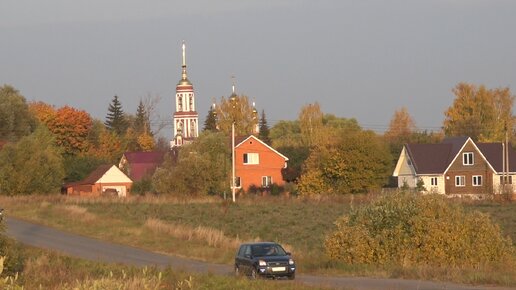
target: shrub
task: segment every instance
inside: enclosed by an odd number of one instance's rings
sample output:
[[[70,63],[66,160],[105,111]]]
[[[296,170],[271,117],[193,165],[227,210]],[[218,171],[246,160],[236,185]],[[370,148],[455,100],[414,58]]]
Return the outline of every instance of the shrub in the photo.
[[[283,186],[281,186],[275,183],[272,183],[270,187],[270,191],[271,195],[276,196],[277,196],[285,191]]]
[[[151,193],[155,190],[153,190],[152,181],[150,178],[144,178],[143,180],[137,181],[134,182],[131,188],[131,192],[138,195],[144,195],[147,193]]]
[[[5,235],[5,228],[4,223],[2,220],[0,223],[0,256],[3,257],[2,262],[2,270],[3,274],[11,275],[15,275],[23,270],[24,266],[24,258],[22,254],[22,251],[19,245]]]
[[[444,197],[432,194],[426,195],[419,195],[403,193],[397,193],[392,195],[385,196],[367,206],[351,210],[349,214],[341,217],[335,222],[337,229],[326,238],[325,245],[327,254],[331,259],[353,264],[387,264],[405,266],[423,265],[440,266],[476,266],[500,262],[514,262],[514,251],[510,238],[504,238],[498,226],[492,223],[488,216],[477,211],[466,212],[458,205],[448,203]]]

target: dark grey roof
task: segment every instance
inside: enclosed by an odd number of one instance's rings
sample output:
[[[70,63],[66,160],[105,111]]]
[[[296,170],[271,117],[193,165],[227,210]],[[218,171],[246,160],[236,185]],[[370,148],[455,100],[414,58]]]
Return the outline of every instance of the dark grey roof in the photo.
[[[405,147],[417,174],[442,174],[455,158],[469,138],[467,137],[454,137],[444,139],[440,144],[406,144]],[[475,143],[488,162],[496,172],[502,172],[502,147],[502,143]],[[516,153],[509,144],[509,164],[511,173],[516,171]]]

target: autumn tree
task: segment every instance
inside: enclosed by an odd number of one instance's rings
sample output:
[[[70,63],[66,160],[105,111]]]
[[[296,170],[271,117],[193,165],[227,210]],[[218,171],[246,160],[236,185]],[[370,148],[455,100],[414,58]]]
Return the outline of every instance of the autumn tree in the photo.
[[[264,142],[269,145],[271,144],[271,141],[269,137],[270,133],[270,129],[269,128],[264,110],[262,110],[261,115],[259,122],[259,139],[260,139]]]
[[[137,137],[137,142],[139,147],[141,151],[148,152],[152,151],[154,149],[155,145],[154,137],[146,131],[145,131]]]
[[[216,133],[205,131],[197,138],[193,142],[182,147],[176,165],[169,156],[162,166],[158,168],[153,176],[153,186],[158,193],[167,194],[167,193],[192,195],[203,194],[219,194],[228,189],[228,180],[230,165],[230,149],[227,144],[227,137],[221,132]]]
[[[298,120],[290,121],[285,120],[281,120],[274,125],[270,130],[269,138],[271,139],[272,147],[276,148],[283,147],[300,147],[304,146],[300,125]]]
[[[514,97],[508,88],[487,89],[484,85],[477,86],[472,84],[464,83],[459,83],[453,90],[455,97],[454,103],[445,112],[445,119],[443,125],[446,136],[468,136],[476,141],[489,142],[500,141],[504,139],[506,130],[512,131],[514,123],[514,118],[512,112]]]
[[[97,159],[105,160],[106,162],[113,163],[117,163],[122,155],[126,149],[120,137],[114,132],[109,130],[104,126],[98,126],[97,122],[94,126],[95,130],[91,137],[92,142],[88,152],[86,154]]]
[[[15,141],[19,140],[22,137],[30,134],[35,129],[36,123],[30,112],[24,96],[23,96],[13,87],[9,85],[0,86],[0,140]]]
[[[214,108],[215,105],[211,106],[210,107],[208,113],[205,120],[204,125],[203,131],[209,131],[214,132],[218,131],[217,126],[217,114],[215,109]]]
[[[304,142],[310,147],[315,146],[317,143],[322,141],[323,135],[323,113],[320,108],[320,106],[316,101],[316,103],[303,106],[300,112],[299,117],[299,121],[301,132]]]
[[[392,141],[398,141],[404,143],[408,142],[412,134],[417,130],[413,119],[408,112],[406,107],[400,108],[402,109],[396,110],[391,120],[388,128],[384,135],[387,140]]]
[[[248,96],[232,94],[230,98],[227,99],[222,96],[220,103],[216,108],[219,130],[227,134],[231,134],[232,123],[235,123],[235,134],[240,136],[252,134],[258,124],[258,118],[256,110],[250,102]]]
[[[45,194],[59,192],[60,187],[64,177],[63,160],[59,149],[56,145],[52,135],[45,126],[39,126],[33,134],[23,137],[16,143],[6,145],[0,152],[0,187],[0,194],[7,195],[16,195],[40,193]]]
[[[298,120],[292,121],[281,120],[274,125],[270,130],[270,139],[273,147],[281,153],[289,158],[288,167],[282,170],[283,179],[287,181],[295,182],[301,174],[301,169],[303,164],[308,157],[309,149],[303,141]]]
[[[92,119],[88,113],[82,110],[79,110],[68,106],[64,106],[56,111],[56,115],[47,125],[55,137],[57,145],[64,149],[64,153],[75,155],[87,151],[88,147],[87,138],[92,125]]]
[[[389,151],[387,147],[373,131],[351,131],[336,137],[335,142],[322,146],[312,147],[310,154],[304,165],[304,170],[298,185],[300,194],[326,194],[363,193],[375,188],[379,188],[385,184],[390,173],[391,165]]]
[[[56,113],[56,108],[52,105],[39,101],[37,102],[31,102],[28,104],[30,113],[40,122],[46,125],[56,117],[57,111]]]
[[[128,127],[127,121],[125,117],[125,114],[123,110],[122,105],[117,96],[115,95],[112,100],[108,108],[108,111],[104,125],[110,130],[121,136],[125,133]]]

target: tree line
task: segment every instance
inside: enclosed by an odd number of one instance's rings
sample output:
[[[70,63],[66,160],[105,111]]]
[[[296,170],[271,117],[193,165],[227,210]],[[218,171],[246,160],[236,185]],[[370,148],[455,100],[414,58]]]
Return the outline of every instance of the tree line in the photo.
[[[231,124],[235,124],[237,135],[257,134],[259,138],[289,158],[288,167],[283,170],[283,176],[289,185],[288,191],[304,195],[361,193],[389,185],[393,168],[404,143],[436,143],[448,136],[469,136],[475,141],[500,142],[508,135],[512,140],[514,136],[513,96],[508,88],[489,89],[482,85],[459,83],[452,91],[455,96],[453,104],[445,111],[442,130],[431,132],[419,130],[406,108],[402,107],[394,113],[387,130],[381,134],[362,128],[356,119],[339,117],[323,113],[318,103],[308,104],[302,107],[296,120],[282,120],[269,128],[264,110],[259,113],[247,96],[234,94],[211,106],[205,119],[203,131],[193,143],[183,147],[180,154],[169,150],[168,142],[161,138],[157,138],[150,125],[158,98],[141,99],[134,115],[125,113],[119,97],[113,96],[104,121],[94,119],[87,112],[69,106],[57,107],[41,102],[28,102],[18,90],[8,85],[0,86],[0,144],[4,144],[0,152],[0,194],[7,195],[56,192],[63,182],[80,180],[102,163],[117,164],[123,152],[163,150],[169,152],[164,163],[153,176],[143,182],[142,191],[152,191],[157,193],[214,194],[229,192],[230,156],[229,140]]]

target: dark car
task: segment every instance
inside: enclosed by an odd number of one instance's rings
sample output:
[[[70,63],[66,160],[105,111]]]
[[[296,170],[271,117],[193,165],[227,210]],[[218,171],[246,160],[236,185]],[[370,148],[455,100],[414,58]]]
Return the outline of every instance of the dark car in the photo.
[[[251,278],[264,277],[273,278],[286,277],[291,280],[295,279],[296,266],[294,261],[291,256],[291,253],[285,251],[281,245],[273,242],[258,242],[256,243],[246,243],[241,245],[235,258],[235,275],[245,274]]]

